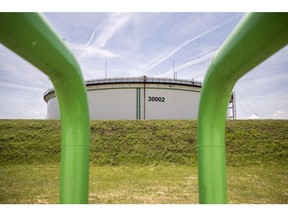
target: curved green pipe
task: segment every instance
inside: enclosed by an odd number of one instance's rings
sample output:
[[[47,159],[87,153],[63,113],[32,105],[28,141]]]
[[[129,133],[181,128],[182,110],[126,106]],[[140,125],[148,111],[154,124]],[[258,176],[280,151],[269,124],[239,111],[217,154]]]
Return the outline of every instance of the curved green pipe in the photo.
[[[227,203],[226,169],[225,148],[225,127],[228,102],[233,88],[238,79],[283,47],[288,44],[288,13],[254,13],[246,15],[240,22],[222,46],[214,57],[209,67],[202,87],[200,101],[198,117],[198,165],[199,187],[199,203]]]
[[[34,13],[0,13],[0,42],[49,76],[54,86],[60,106],[61,122],[62,133],[61,138],[61,162],[60,185],[60,203],[88,203],[89,173],[89,156],[90,134],[88,105],[86,91],[80,68],[76,60],[63,41],[41,15]]]

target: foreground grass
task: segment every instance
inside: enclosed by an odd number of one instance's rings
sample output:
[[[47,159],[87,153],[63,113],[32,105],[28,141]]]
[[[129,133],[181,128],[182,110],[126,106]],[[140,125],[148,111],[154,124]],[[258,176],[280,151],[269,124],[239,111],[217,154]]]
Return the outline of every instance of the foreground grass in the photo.
[[[116,204],[120,203],[134,204],[155,203],[159,204],[194,203],[198,203],[197,168],[192,166],[140,166],[137,165],[133,166],[91,166],[90,173],[90,185],[89,202],[92,204],[106,204],[111,203]],[[36,203],[40,204],[49,203],[58,203],[59,177],[59,165],[54,164],[36,165],[29,164],[15,165],[8,164],[0,167],[0,203]],[[254,166],[236,167],[230,166],[227,168],[228,190],[229,203],[254,203],[275,204],[288,203],[288,166],[275,167],[270,165],[252,165]]]

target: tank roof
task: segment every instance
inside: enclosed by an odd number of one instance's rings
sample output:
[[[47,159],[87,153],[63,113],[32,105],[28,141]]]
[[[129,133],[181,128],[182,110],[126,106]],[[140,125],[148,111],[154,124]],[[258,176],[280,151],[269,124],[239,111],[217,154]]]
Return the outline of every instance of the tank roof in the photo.
[[[140,77],[130,77],[110,78],[95,79],[87,80],[85,81],[85,85],[88,86],[98,85],[111,84],[128,84],[133,83],[138,84],[136,83],[143,84],[143,83],[150,84],[169,84],[180,85],[197,87],[201,88],[202,84],[201,82],[195,81],[194,80],[194,79],[189,80],[181,79],[166,78],[156,77],[152,77],[142,76]],[[55,92],[54,88],[49,88],[44,94],[44,98],[49,94]]]

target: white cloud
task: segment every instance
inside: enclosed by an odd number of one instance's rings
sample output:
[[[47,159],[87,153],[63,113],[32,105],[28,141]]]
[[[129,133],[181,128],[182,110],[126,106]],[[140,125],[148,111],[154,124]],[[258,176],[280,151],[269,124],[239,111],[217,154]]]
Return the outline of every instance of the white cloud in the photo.
[[[108,18],[102,22],[103,28],[100,34],[98,34],[94,31],[91,36],[86,46],[91,46],[99,50],[103,48],[106,44],[113,36],[116,33],[123,27],[126,25],[129,20],[131,16],[131,13],[112,13]],[[98,38],[96,39],[94,41],[94,38]]]
[[[32,92],[38,91],[40,87],[34,86],[29,86],[25,83],[21,84],[18,84],[10,82],[2,82],[0,79],[0,89],[12,89],[24,91],[34,91]],[[41,87],[40,91],[41,90],[46,89],[45,86]]]
[[[90,58],[94,58],[92,57],[98,56],[106,58],[112,58],[117,56],[117,54],[107,49],[104,49],[105,46],[112,37],[126,25],[129,20],[131,16],[131,13],[113,13],[106,19],[104,19],[99,28],[95,29],[86,44],[77,42],[69,43],[69,47],[73,50],[76,56],[81,59]]]
[[[139,71],[139,73],[145,74],[146,73],[150,70],[164,61],[172,56],[186,46],[192,42],[198,39],[215,30],[215,29],[209,31],[197,36],[197,37],[190,39],[186,41],[179,46],[174,49],[168,53],[160,57],[155,58],[149,61],[149,62],[142,66],[142,67]]]
[[[197,36],[187,40],[171,51],[169,51],[169,52],[159,56],[151,60],[145,64],[138,70],[140,72],[138,73],[144,74],[151,70],[151,69],[155,67],[169,58],[178,52],[191,43],[213,32],[230,23],[236,19],[240,18],[237,16],[232,19],[222,23],[219,25],[214,27],[209,30],[202,33]]]
[[[75,55],[81,59],[90,58],[92,58],[96,56],[99,56],[107,58],[112,58],[117,56],[116,53],[114,53],[111,51],[104,49],[100,49],[96,47],[91,46],[87,46],[81,43],[70,43],[69,46],[73,51]]]
[[[262,118],[257,115],[253,114],[245,118],[248,119],[260,119]]]
[[[273,114],[273,117],[278,117],[282,116],[282,114],[286,113],[280,110]]]
[[[203,62],[209,59],[211,59],[216,52],[217,51],[213,51],[213,52],[207,54],[196,59],[194,59],[190,61],[183,63],[185,64],[180,65],[175,68],[175,72],[177,72],[181,70],[183,70],[187,68]],[[164,73],[160,74],[160,76],[167,76],[172,74],[171,70],[168,71]]]

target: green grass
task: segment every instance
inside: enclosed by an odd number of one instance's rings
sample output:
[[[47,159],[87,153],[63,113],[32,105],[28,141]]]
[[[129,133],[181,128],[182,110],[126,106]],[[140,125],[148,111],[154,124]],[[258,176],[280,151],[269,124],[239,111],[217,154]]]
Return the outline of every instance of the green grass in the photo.
[[[93,165],[153,165],[157,164],[168,165],[174,164],[181,165],[195,165],[197,161],[197,121],[155,121],[91,121],[91,138],[90,159]],[[282,120],[261,120],[241,121],[228,121],[226,137],[227,163],[234,166],[266,163],[277,164],[287,164],[288,147],[288,121]],[[60,122],[51,120],[0,120],[0,163],[32,164],[55,163],[59,163],[60,159],[60,147],[61,143],[60,132]]]
[[[89,202],[92,204],[142,204],[147,203],[152,204],[156,203],[165,204],[170,203],[193,204],[198,203],[197,168],[190,166],[165,166],[159,165],[157,166],[91,166],[90,171],[90,185]],[[59,179],[59,165],[55,164],[33,165],[29,164],[15,165],[5,165],[0,167],[0,203],[36,203],[40,204],[51,203],[49,204],[58,203]],[[254,166],[250,166],[240,167],[228,166],[227,170],[229,203],[250,203],[275,204],[288,203],[287,171],[287,167]]]
[[[241,167],[234,167],[228,166],[227,171],[228,187],[229,203],[264,204],[288,204],[288,172],[287,165],[274,166],[272,165],[263,164],[261,165],[253,165]]]
[[[90,178],[90,203],[198,203],[197,175],[197,122],[193,121],[91,121]],[[226,146],[228,191],[229,203],[288,203],[288,121],[282,120],[255,120],[251,121],[227,121]],[[60,132],[60,122],[51,120],[0,120],[0,203],[58,203],[60,148],[61,143]]]

